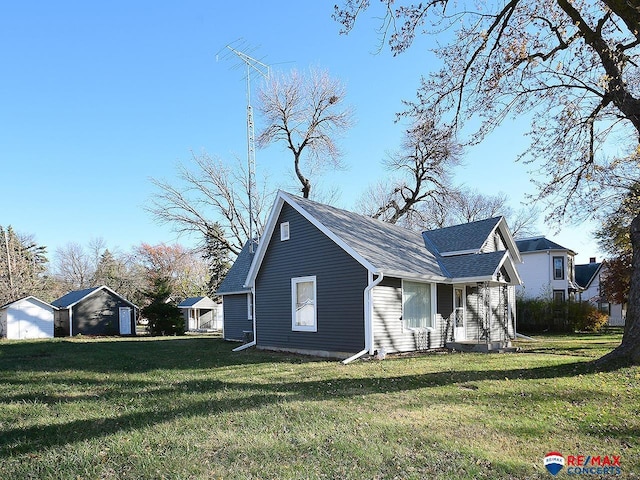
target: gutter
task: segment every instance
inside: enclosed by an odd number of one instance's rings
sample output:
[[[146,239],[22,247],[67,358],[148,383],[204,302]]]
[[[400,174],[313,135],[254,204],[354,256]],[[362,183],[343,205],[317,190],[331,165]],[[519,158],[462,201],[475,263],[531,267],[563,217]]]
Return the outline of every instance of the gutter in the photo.
[[[346,365],[368,353],[372,355],[374,346],[374,337],[372,315],[372,304],[371,293],[374,287],[381,283],[384,278],[384,274],[381,271],[374,273],[379,276],[372,282],[370,281],[368,285],[364,290],[364,298],[365,342],[365,349],[342,361],[342,363]]]
[[[253,308],[252,314],[253,322],[252,320],[253,336],[253,340],[248,343],[232,349],[232,352],[239,352],[254,346],[257,344],[256,333],[256,304],[255,287],[251,287],[250,292],[252,296],[252,310]]]

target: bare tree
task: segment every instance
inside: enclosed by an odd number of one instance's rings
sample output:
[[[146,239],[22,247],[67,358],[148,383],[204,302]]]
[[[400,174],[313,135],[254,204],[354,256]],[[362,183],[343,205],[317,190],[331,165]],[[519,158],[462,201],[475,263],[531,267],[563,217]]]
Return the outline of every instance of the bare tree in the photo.
[[[67,290],[71,290],[82,289],[91,287],[95,271],[95,264],[90,256],[80,244],[75,242],[70,242],[65,245],[56,249],[54,264],[54,277],[65,285]]]
[[[300,183],[303,196],[308,199],[312,189],[311,173],[316,172],[328,167],[341,168],[341,153],[336,141],[352,125],[352,109],[344,104],[346,93],[345,87],[337,80],[330,78],[326,71],[311,69],[307,75],[294,70],[288,75],[273,75],[259,91],[259,109],[266,123],[257,139],[258,146],[264,147],[275,142],[282,142],[293,153],[295,174]]]
[[[249,238],[248,176],[245,166],[239,161],[232,164],[205,154],[198,155],[192,154],[193,169],[183,165],[178,165],[178,182],[171,182],[155,179],[150,179],[158,191],[154,195],[147,209],[159,223],[170,224],[177,233],[195,233],[201,237],[203,249],[207,241],[215,240],[217,244],[237,255]],[[266,221],[266,205],[269,194],[263,183],[253,194],[252,210],[257,232],[262,232]],[[217,238],[208,238],[213,234]]]
[[[368,192],[368,201],[375,207],[367,206],[369,216],[391,223],[397,223],[402,219],[409,224],[424,221],[419,206],[422,202],[429,200],[431,204],[437,204],[448,195],[452,170],[460,162],[461,148],[456,142],[452,129],[445,127],[437,128],[433,120],[419,122],[405,132],[402,148],[399,152],[390,156],[385,162],[387,170],[396,172],[390,181],[388,187],[383,187],[381,183]]]
[[[436,50],[443,67],[424,78],[416,101],[410,104],[406,114],[414,118],[434,108],[451,113],[454,124],[460,127],[470,119],[481,119],[480,127],[469,142],[478,142],[510,116],[534,112],[530,147],[521,158],[538,164],[542,175],[539,184],[540,198],[548,202],[549,218],[559,220],[567,217],[582,218],[591,215],[612,191],[628,190],[637,181],[640,127],[640,3],[636,0],[621,1],[615,0],[510,0],[502,2],[436,0],[417,4],[395,0],[383,0],[375,4],[382,7],[382,33],[387,36],[393,52],[399,53],[410,47],[416,34],[452,31],[455,35]],[[631,323],[625,332],[621,345],[603,359],[601,363],[621,360],[640,364],[640,214],[639,210],[630,226],[634,256],[627,321]],[[337,5],[334,16],[348,33],[354,26],[358,15],[374,5],[368,0],[345,0],[342,7]],[[613,137],[630,139],[627,152],[612,160],[603,153]]]

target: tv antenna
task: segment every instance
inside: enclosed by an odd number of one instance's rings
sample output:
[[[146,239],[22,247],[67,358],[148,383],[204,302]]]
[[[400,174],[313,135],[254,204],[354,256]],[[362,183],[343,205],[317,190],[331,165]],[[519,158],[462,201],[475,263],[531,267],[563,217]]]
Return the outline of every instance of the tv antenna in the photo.
[[[255,192],[256,188],[255,177],[255,131],[254,126],[253,111],[251,103],[251,74],[256,73],[268,80],[270,76],[270,66],[244,52],[238,50],[227,44],[225,48],[240,59],[246,68],[246,74],[247,130],[247,154],[248,176],[248,198],[249,220],[249,232],[250,252],[254,253],[254,247],[257,242],[257,235],[254,235],[254,229],[256,222],[254,216]]]

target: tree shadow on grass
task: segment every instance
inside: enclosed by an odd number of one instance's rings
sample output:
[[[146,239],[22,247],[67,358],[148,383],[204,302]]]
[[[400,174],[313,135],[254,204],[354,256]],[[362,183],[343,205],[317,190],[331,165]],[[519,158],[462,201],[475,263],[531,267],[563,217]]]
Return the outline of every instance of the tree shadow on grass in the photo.
[[[253,410],[286,401],[314,402],[344,398],[354,398],[374,394],[404,392],[458,384],[464,386],[488,380],[523,380],[552,379],[586,374],[593,371],[593,365],[587,361],[561,365],[505,370],[465,370],[380,377],[330,378],[323,380],[305,380],[281,382],[265,382],[263,377],[258,383],[201,379],[159,384],[152,392],[155,403],[139,407],[135,411],[97,419],[79,419],[64,423],[54,423],[5,429],[0,436],[0,456],[36,453],[44,448],[59,447],[147,427],[179,419]],[[96,408],[114,403],[124,402],[142,388],[145,382],[133,381],[118,381],[106,395],[111,395],[106,399],[96,398]],[[184,400],[192,392],[193,400]],[[19,401],[18,397],[4,400]],[[176,392],[178,392],[180,401],[176,402]],[[92,401],[84,397],[79,401]],[[66,401],[76,401],[69,397]]]

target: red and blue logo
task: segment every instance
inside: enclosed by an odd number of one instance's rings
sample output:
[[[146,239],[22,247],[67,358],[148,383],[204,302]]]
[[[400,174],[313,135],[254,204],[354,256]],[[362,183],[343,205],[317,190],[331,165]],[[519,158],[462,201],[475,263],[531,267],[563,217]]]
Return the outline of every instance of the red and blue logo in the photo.
[[[544,456],[544,464],[547,470],[553,475],[557,475],[564,466],[565,462],[564,458],[561,453],[557,452],[551,452]]]
[[[621,456],[617,455],[569,455],[566,457],[567,475],[597,475],[601,477],[604,475],[610,475],[614,476],[622,474],[621,460]],[[544,464],[546,469],[554,476],[558,474],[565,466],[565,458],[560,452],[550,452],[544,456]]]

